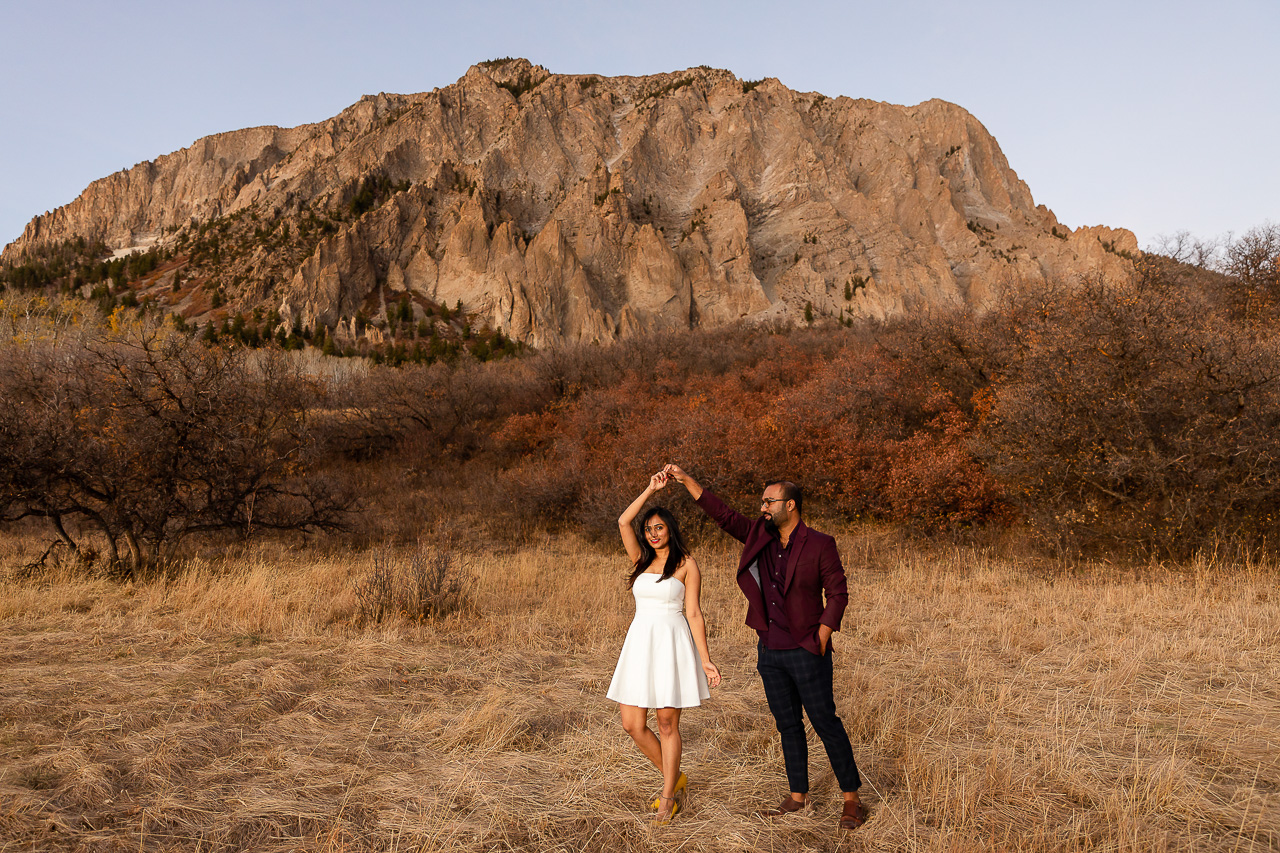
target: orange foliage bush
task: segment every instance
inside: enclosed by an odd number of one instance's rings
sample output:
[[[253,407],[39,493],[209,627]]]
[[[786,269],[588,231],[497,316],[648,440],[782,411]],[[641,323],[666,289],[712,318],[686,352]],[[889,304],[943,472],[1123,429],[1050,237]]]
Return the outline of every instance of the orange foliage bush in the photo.
[[[1012,519],[1012,507],[1004,500],[1003,489],[974,458],[970,451],[971,427],[950,396],[940,393],[928,401],[938,412],[926,427],[888,448],[889,470],[885,491],[894,518],[917,521],[935,528],[947,528],[993,520]]]
[[[498,456],[523,456],[507,475],[510,490],[556,518],[602,535],[612,535],[618,510],[651,473],[668,461],[677,461],[708,487],[747,504],[767,480],[786,477],[804,485],[814,505],[849,516],[876,516],[942,530],[1009,516],[998,487],[965,449],[970,423],[960,411],[901,383],[901,372],[869,342],[831,336],[836,346],[815,347],[776,337],[757,360],[747,359],[741,370],[711,375],[690,373],[688,366],[667,357],[624,373],[618,384],[590,390],[541,413],[513,415],[493,435]],[[680,502],[681,495],[668,495],[663,502]],[[912,488],[926,489],[928,494],[910,495]]]

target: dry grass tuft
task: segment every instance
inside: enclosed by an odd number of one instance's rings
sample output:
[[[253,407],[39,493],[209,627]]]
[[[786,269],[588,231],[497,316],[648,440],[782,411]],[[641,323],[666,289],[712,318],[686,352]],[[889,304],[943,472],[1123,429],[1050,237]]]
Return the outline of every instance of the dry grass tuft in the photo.
[[[603,694],[631,612],[621,558],[570,539],[550,539],[513,552],[471,555],[465,595],[472,606],[432,621],[389,614],[380,624],[358,625],[355,587],[374,567],[375,556],[258,550],[227,561],[197,560],[175,580],[125,587],[52,569],[35,578],[0,582],[0,850],[574,850],[1091,850],[1267,850],[1280,846],[1280,600],[1270,566],[1094,567],[1032,571],[1026,562],[979,551],[910,546],[876,531],[850,531],[841,540],[852,581],[851,605],[836,645],[838,703],[861,764],[872,820],[851,837],[834,830],[839,795],[819,743],[811,741],[815,810],[774,825],[751,815],[781,796],[785,783],[776,735],[754,669],[754,636],[741,624],[742,602],[730,573],[736,555],[718,540],[701,549],[712,647],[726,680],[707,705],[684,714],[685,765],[691,779],[687,810],[667,828],[653,828],[644,819],[660,778],[635,752]]]

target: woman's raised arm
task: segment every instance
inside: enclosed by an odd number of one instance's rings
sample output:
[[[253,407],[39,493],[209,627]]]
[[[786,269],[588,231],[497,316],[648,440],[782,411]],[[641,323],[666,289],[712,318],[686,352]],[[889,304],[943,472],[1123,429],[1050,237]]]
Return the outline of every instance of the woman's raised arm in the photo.
[[[652,475],[648,486],[626,509],[618,519],[619,531],[628,555],[633,563],[637,562],[642,555],[642,550],[635,533],[633,523],[646,502],[654,493],[664,488],[668,481],[668,476],[662,472]]]

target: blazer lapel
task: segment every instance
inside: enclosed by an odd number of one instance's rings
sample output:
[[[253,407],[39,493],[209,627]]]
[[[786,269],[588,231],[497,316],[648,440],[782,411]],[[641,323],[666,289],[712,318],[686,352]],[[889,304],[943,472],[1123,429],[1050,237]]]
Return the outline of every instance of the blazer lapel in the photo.
[[[741,557],[738,572],[740,573],[747,570],[751,565],[757,561],[759,553],[765,548],[772,539],[766,535],[761,535],[749,538]]]

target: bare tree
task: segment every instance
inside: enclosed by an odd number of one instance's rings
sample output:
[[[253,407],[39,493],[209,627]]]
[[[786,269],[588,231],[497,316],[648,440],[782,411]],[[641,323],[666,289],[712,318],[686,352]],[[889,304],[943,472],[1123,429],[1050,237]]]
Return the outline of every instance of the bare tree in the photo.
[[[1280,227],[1269,222],[1249,230],[1238,239],[1230,242],[1226,247],[1223,268],[1225,272],[1258,289],[1267,294],[1273,302],[1280,302]]]
[[[353,500],[341,488],[316,472],[320,446],[308,416],[321,391],[278,353],[211,348],[158,323],[135,322],[57,340],[10,337],[0,348],[0,519],[45,516],[61,539],[76,548],[65,521],[73,518],[102,533],[110,561],[133,571],[172,554],[185,537],[198,532],[233,530],[245,535],[268,529],[323,529],[338,527]]]
[[[1178,262],[1216,271],[1222,268],[1224,248],[1230,241],[1230,234],[1217,238],[1197,238],[1188,231],[1182,230],[1169,235],[1159,235],[1148,251],[1171,259]]]

